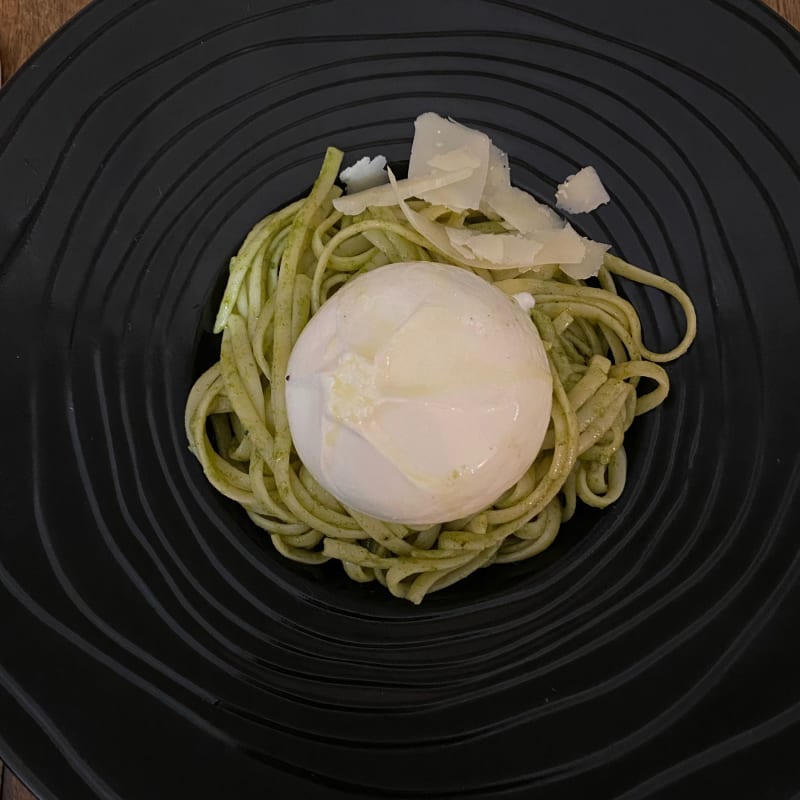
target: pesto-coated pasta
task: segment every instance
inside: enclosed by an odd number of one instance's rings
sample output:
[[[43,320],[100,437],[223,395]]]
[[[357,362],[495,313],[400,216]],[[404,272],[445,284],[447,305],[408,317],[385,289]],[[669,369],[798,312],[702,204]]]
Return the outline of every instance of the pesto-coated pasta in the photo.
[[[522,479],[488,508],[469,517],[428,527],[382,522],[343,506],[311,477],[294,452],[286,410],[285,385],[289,353],[308,320],[341,284],[390,262],[437,261],[468,269],[445,256],[410,226],[399,207],[370,208],[356,217],[343,216],[332,207],[342,152],[330,148],[311,194],[257,223],[233,259],[215,330],[222,335],[220,360],[198,378],[187,400],[185,419],[188,441],[212,486],[242,506],[255,524],[269,533],[277,550],[288,558],[313,565],[336,558],[354,581],[380,581],[393,595],[419,603],[426,594],[447,587],[481,567],[530,558],[548,547],[580,503],[602,509],[619,498],[625,486],[627,463],[623,437],[636,416],[661,405],[669,392],[669,380],[661,364],[685,354],[696,333],[695,309],[686,293],[673,283],[606,254],[596,287],[564,276],[555,263],[527,273],[519,270],[475,270],[476,274],[508,294],[529,292],[537,301],[530,315],[546,347],[553,377],[553,402],[550,426],[541,451]],[[643,344],[640,320],[633,306],[617,294],[615,276],[664,291],[679,303],[688,323],[682,341],[668,353],[654,353]],[[489,232],[505,232],[502,221],[476,213],[457,213],[419,201],[410,201],[414,209],[439,223]],[[655,386],[645,393],[637,391],[642,377]]]

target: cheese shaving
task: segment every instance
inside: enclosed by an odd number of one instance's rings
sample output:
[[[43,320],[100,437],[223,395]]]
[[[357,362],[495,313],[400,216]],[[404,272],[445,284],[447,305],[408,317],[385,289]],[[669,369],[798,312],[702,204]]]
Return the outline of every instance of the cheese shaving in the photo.
[[[420,197],[434,205],[443,205],[456,211],[479,208],[487,178],[491,141],[487,134],[471,129],[433,113],[424,113],[415,120],[415,131],[408,173],[410,179],[430,174],[432,165],[444,170],[449,165],[464,163],[476,164],[470,176],[463,181],[450,183],[445,187],[429,190]]]
[[[379,155],[374,158],[367,156],[362,158],[340,173],[340,180],[345,183],[347,192],[353,194],[387,183],[389,178],[386,172],[387,161],[384,156]]]
[[[597,173],[593,167],[585,167],[575,174],[568,177],[563,183],[559,184],[556,194],[557,206],[568,213],[588,213],[609,202],[610,198]]]
[[[340,197],[333,200],[333,205],[336,210],[346,215],[356,215],[362,213],[368,207],[383,207],[395,205],[398,194],[405,199],[413,197],[422,197],[434,190],[456,183],[470,177],[474,171],[471,167],[451,172],[441,172],[435,175],[430,174],[398,181],[396,192],[389,183],[353,194]]]
[[[564,263],[560,263],[560,269],[571,278],[578,280],[584,280],[597,275],[603,264],[603,258],[606,252],[610,249],[610,245],[593,241],[584,237],[582,241],[585,248],[585,253],[583,259],[579,262],[574,264]]]

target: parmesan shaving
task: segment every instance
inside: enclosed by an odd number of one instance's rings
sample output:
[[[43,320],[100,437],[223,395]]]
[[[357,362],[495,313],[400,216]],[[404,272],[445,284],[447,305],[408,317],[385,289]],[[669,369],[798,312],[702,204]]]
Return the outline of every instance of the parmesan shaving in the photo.
[[[435,156],[428,160],[427,164],[432,168],[451,172],[457,170],[470,168],[475,169],[481,167],[481,162],[464,147],[459,147],[457,149]]]
[[[561,263],[560,268],[565,274],[574,279],[579,280],[584,280],[597,275],[603,263],[605,253],[610,249],[610,245],[593,241],[584,237],[583,242],[585,249],[585,254],[582,260],[576,264]]]
[[[538,231],[554,229],[561,226],[563,222],[557,214],[544,204],[540,203],[527,193],[519,188],[508,186],[496,191],[491,195],[484,198],[485,205],[492,211],[521,233],[530,234]]]
[[[410,208],[400,190],[400,183],[396,179],[390,168],[388,172],[391,186],[395,189],[396,201],[410,225],[422,236],[429,241],[436,250],[454,263],[476,268],[492,270],[500,268],[500,265],[478,258],[469,258],[451,243],[445,226],[432,221]]]
[[[333,205],[336,210],[344,214],[351,215],[361,214],[368,207],[382,207],[395,205],[397,194],[390,184],[386,184],[353,194],[340,197],[333,200]],[[397,192],[405,199],[412,197],[420,197],[440,188],[456,183],[470,177],[474,171],[471,167],[451,172],[441,172],[435,175],[428,174],[413,178],[405,179],[397,182]]]
[[[570,224],[566,224],[563,228],[545,231],[541,231],[537,234],[543,246],[538,255],[539,259],[538,264],[580,264],[586,256],[586,249],[585,240],[577,234]]]
[[[511,186],[510,175],[510,168],[508,155],[497,146],[491,145],[490,154],[483,200],[493,195],[498,191]]]
[[[481,210],[498,216],[522,234],[530,234],[540,230],[546,230],[560,227],[563,223],[559,216],[547,206],[539,202],[528,193],[511,185],[508,155],[492,144],[485,190],[481,203]]]
[[[515,233],[497,234],[485,234],[462,229],[445,228],[451,244],[468,257],[479,258],[492,262],[498,268],[516,267],[529,268],[537,264],[537,255],[542,249],[542,244],[535,240]]]
[[[575,174],[570,176],[562,183],[558,187],[556,194],[557,206],[568,213],[588,213],[609,202],[610,198],[597,173],[593,167],[585,167]]]
[[[353,194],[387,183],[389,178],[386,172],[387,161],[384,156],[379,155],[374,158],[367,156],[362,158],[340,173],[340,179],[346,186],[347,194]]]
[[[443,205],[455,211],[479,209],[487,177],[491,144],[490,138],[482,132],[468,128],[454,121],[445,119],[434,113],[430,112],[420,115],[415,122],[415,134],[413,142],[408,174],[411,179],[430,174],[432,166],[444,169],[446,165],[468,162],[476,164],[468,178],[423,193],[420,198],[434,205]]]

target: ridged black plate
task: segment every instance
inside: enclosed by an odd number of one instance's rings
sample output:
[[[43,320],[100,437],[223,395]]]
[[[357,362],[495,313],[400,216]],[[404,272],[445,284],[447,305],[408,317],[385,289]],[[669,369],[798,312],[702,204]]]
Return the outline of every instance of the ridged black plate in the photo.
[[[747,0],[454,0],[251,2],[244,0],[102,0],[85,12],[31,61],[0,95],[0,315],[3,427],[0,544],[0,755],[44,798],[631,798],[684,796],[786,798],[800,787],[800,646],[800,459],[798,344],[800,340],[800,39],[765,8]],[[596,165],[614,198],[584,226],[623,256],[682,282],[698,304],[700,335],[690,354],[670,370],[675,390],[664,407],[636,424],[627,492],[610,511],[580,515],[542,557],[511,567],[493,567],[415,607],[348,581],[337,567],[306,569],[283,560],[241,514],[206,484],[183,439],[182,411],[222,269],[252,224],[311,184],[326,146],[407,158],[414,116],[432,109],[485,129],[513,158],[516,181],[543,197],[578,165]],[[653,348],[677,341],[675,309],[650,293],[632,291]]]

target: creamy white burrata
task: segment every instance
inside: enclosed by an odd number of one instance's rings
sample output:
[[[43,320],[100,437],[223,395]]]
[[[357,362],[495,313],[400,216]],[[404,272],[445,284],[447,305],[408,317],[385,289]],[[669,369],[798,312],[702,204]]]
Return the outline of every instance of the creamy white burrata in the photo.
[[[347,282],[308,322],[291,353],[286,388],[289,423],[298,455],[315,479],[345,505],[378,518],[409,524],[430,524],[461,518],[488,506],[523,476],[538,454],[550,419],[552,379],[546,355],[536,328],[518,302],[466,270],[447,265],[419,262],[388,265]]]

